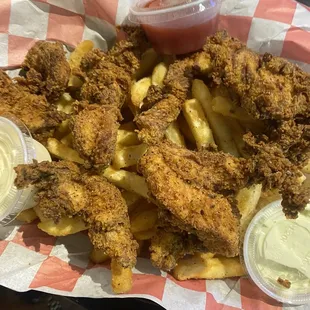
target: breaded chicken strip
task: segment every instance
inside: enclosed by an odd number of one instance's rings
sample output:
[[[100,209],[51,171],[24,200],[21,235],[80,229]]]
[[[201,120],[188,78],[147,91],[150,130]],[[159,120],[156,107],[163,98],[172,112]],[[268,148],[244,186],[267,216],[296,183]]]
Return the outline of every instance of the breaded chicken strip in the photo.
[[[138,115],[135,119],[136,124],[140,130],[138,135],[139,139],[145,143],[150,144],[155,144],[163,139],[166,130],[171,123],[176,120],[180,112],[182,103],[179,99],[172,95],[168,95],[163,99],[155,104],[152,108]]]
[[[48,101],[54,102],[59,99],[61,95],[65,92],[68,82],[70,74],[70,66],[66,59],[62,44],[58,42],[54,43],[43,41],[39,41],[29,50],[22,65],[23,69],[26,70],[26,78],[22,78],[16,79],[22,84],[26,86],[33,93],[45,95]]]
[[[297,66],[280,57],[275,57],[267,53],[261,56],[250,50],[238,40],[231,37],[224,31],[216,33],[214,36],[208,38],[206,43],[203,49],[206,56],[211,62],[209,71],[217,84],[222,83],[233,90],[236,94],[240,96],[240,104],[249,114],[258,119],[284,120],[297,117],[299,115],[306,117],[310,117],[310,75],[304,72]]]
[[[95,104],[93,105],[89,105],[75,116],[72,121],[72,133],[74,137],[74,147],[78,152],[81,157],[85,159],[85,163],[89,166],[96,165],[103,165],[105,166],[110,164],[114,156],[117,136],[117,131],[119,126],[118,119],[118,109],[108,106],[100,106]]]
[[[17,176],[14,184],[20,189],[32,185],[38,190],[35,197],[38,206],[44,217],[54,220],[57,224],[61,217],[65,215],[70,216],[81,215],[90,226],[89,233],[89,237],[95,248],[103,250],[113,259],[114,259],[124,267],[133,267],[136,262],[138,244],[133,238],[130,229],[130,225],[127,207],[119,190],[114,186],[98,176],[92,176],[81,172],[78,166],[71,162],[65,161],[58,162],[48,162],[36,163],[29,165],[20,165],[15,168]]]
[[[167,231],[163,229],[157,229],[155,236],[151,240],[150,253],[151,251],[151,260],[153,265],[158,268],[165,271],[169,271],[173,269],[177,264],[178,260],[186,255],[192,255],[197,252],[206,251],[201,242],[196,235],[190,234],[186,232]]]
[[[199,156],[193,152],[173,146],[168,143],[162,143],[158,145],[150,147],[140,161],[139,168],[145,178],[151,197],[155,199],[159,206],[168,210],[172,214],[171,222],[175,221],[177,226],[189,233],[196,235],[203,243],[208,250],[228,257],[237,256],[239,251],[239,216],[238,209],[224,196],[215,192],[200,182],[203,177],[207,179],[205,183],[213,185],[214,187],[219,186],[217,178],[211,174],[207,174],[207,170],[202,171],[202,166],[197,161]],[[232,165],[230,160],[223,162],[223,168],[235,175],[233,171],[235,168],[237,174],[242,173],[243,165]],[[215,174],[218,172],[214,168],[208,171]],[[200,168],[198,174],[196,168]]]
[[[32,94],[19,85],[15,83],[0,69],[0,115],[4,115],[13,114],[23,122],[28,128],[35,139],[43,143],[52,135],[55,129],[60,123],[64,119],[65,115],[57,111],[56,107],[48,102],[44,96]]]

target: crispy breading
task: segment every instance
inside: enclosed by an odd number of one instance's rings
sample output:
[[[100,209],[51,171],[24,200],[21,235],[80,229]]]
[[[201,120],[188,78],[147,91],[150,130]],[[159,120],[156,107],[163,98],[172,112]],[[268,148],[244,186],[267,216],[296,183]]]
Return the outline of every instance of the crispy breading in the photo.
[[[267,54],[260,56],[256,53],[250,50],[238,40],[230,37],[225,31],[216,33],[214,36],[208,38],[206,43],[203,49],[211,61],[211,73],[215,82],[222,83],[237,93],[240,97],[240,104],[249,114],[258,119],[272,119],[276,120],[293,118],[299,115],[306,117],[310,117],[310,75],[301,70],[298,66],[290,63],[285,59]]]
[[[15,83],[0,69],[0,115],[13,114],[18,118],[28,127],[34,138],[43,143],[52,135],[56,127],[66,116],[62,113],[57,111],[56,107],[48,102],[44,96],[32,94],[19,85]]]
[[[178,260],[186,255],[191,255],[198,251],[207,250],[202,246],[202,242],[195,235],[184,232],[172,232],[164,230],[162,228],[157,230],[155,236],[151,240],[151,244],[150,248],[152,264],[156,267],[161,269],[165,271],[169,271],[173,269],[177,264]]]
[[[202,184],[198,185],[195,179],[197,171],[189,169],[192,162],[195,169],[195,153],[190,151],[185,151],[193,154],[193,159],[189,156],[183,156],[183,149],[165,142],[155,146],[149,147],[147,151],[140,160],[139,168],[146,180],[147,185],[150,192],[150,197],[154,198],[159,205],[169,211],[177,222],[177,226],[182,223],[181,229],[196,235],[203,243],[203,244],[209,251],[230,257],[238,255],[239,249],[239,214],[236,206],[232,205],[228,199],[222,195],[214,192],[212,189],[204,188]],[[180,152],[180,157],[172,155],[172,159],[175,158],[174,167],[172,167],[172,162],[166,161],[166,156],[172,149],[175,149]],[[182,170],[190,172],[189,176]],[[212,181],[212,174],[208,177]],[[213,156],[218,156],[215,152]],[[232,189],[235,186],[231,184]]]
[[[17,79],[19,83],[25,86],[33,93],[45,95],[48,100],[52,102],[58,100],[65,91],[69,80],[70,72],[70,66],[66,59],[62,43],[57,42],[53,43],[44,41],[39,41],[29,50],[22,65],[23,69],[26,70],[26,78],[21,78]]]
[[[250,132],[244,136],[246,146],[254,156],[249,160],[253,160],[255,169],[252,175],[252,183],[262,183],[265,190],[273,189],[274,188],[279,189],[283,199],[282,204],[285,215],[289,218],[295,218],[298,216],[298,212],[303,211],[309,201],[310,193],[310,189],[301,185],[300,178],[302,175],[301,171],[285,157],[281,148],[278,144],[268,142],[268,138],[265,137],[267,143],[257,140]]]
[[[28,165],[20,165],[15,168],[17,174],[15,185],[19,188],[25,188],[31,185],[35,186],[38,190],[35,196],[35,200],[44,217],[54,220],[57,224],[61,217],[65,215],[70,216],[81,215],[86,222],[90,224],[89,237],[95,248],[104,250],[111,258],[115,258],[123,267],[133,267],[136,262],[138,244],[133,238],[130,229],[130,225],[127,206],[119,190],[101,177],[82,173],[78,166],[71,162],[65,161],[58,162],[48,162],[36,163]]]
[[[158,142],[163,139],[166,130],[171,123],[176,120],[180,112],[182,102],[173,95],[169,95],[157,103],[150,109],[138,115],[135,119],[136,124],[140,130],[138,135],[139,139],[145,143],[150,144],[154,144]]]
[[[186,58],[182,60],[177,60],[169,66],[167,74],[164,81],[165,89],[167,93],[172,94],[179,99],[183,101],[189,98],[191,87],[191,83],[193,76],[193,70],[194,60],[191,58]]]
[[[88,166],[97,165],[103,165],[105,166],[110,164],[114,156],[117,137],[117,131],[119,126],[118,119],[118,115],[119,111],[115,108],[109,106],[89,105],[88,105],[88,106],[80,112],[73,118],[72,125],[73,144],[75,149],[76,149],[81,157],[85,159],[85,161]]]
[[[106,54],[101,50],[97,48],[94,48],[88,52],[82,57],[80,65],[80,70],[81,68],[82,72],[87,72],[91,70],[96,67],[101,60],[103,60]]]
[[[151,108],[157,103],[166,97],[165,96],[161,87],[156,85],[151,85],[148,89],[147,96],[144,98],[143,103],[141,107],[141,111],[145,111],[150,109]]]

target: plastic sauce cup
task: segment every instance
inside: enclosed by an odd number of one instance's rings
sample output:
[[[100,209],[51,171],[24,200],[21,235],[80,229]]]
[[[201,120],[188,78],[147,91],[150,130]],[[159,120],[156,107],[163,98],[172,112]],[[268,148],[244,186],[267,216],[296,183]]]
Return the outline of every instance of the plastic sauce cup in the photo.
[[[184,54],[199,50],[205,43],[206,37],[215,33],[217,29],[218,18],[221,2],[221,0],[136,0],[132,7],[130,8],[129,19],[132,23],[141,24],[149,40],[156,51],[161,54]]]
[[[14,182],[16,175],[14,169],[18,164],[31,164],[35,158],[40,162],[46,160],[51,161],[51,157],[45,147],[31,137],[30,133],[26,126],[21,121],[14,117],[9,116],[5,117],[0,117],[0,199],[0,226],[10,223],[23,210],[33,207],[34,203],[33,196],[34,192],[31,188],[27,189],[19,190],[15,187]]]
[[[281,201],[279,200],[269,204],[255,215],[248,227],[245,235],[243,247],[243,258],[245,266],[252,281],[264,292],[271,297],[281,302],[289,304],[297,305],[310,303],[310,250],[309,246],[310,242],[310,205],[308,204],[306,210],[300,213],[298,219],[286,219],[282,210]]]

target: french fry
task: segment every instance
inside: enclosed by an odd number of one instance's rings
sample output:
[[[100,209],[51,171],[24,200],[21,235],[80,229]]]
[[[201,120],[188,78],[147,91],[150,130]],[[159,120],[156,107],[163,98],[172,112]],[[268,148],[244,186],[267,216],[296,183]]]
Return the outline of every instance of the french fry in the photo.
[[[186,100],[182,108],[184,116],[195,139],[198,149],[204,148],[210,145],[214,144],[214,140],[213,135],[203,110],[200,102],[194,98],[190,100]]]
[[[212,97],[216,97],[220,96],[226,98],[228,98],[230,101],[229,91],[227,87],[226,87],[222,84],[219,85],[215,87],[210,89],[210,91],[212,95]]]
[[[144,154],[147,148],[147,144],[142,144],[138,145],[128,146],[118,147],[116,150],[115,155],[113,161],[113,166],[117,169],[123,168],[125,167],[129,167],[137,164],[142,155]]]
[[[63,138],[59,141],[63,144],[69,147],[72,147],[73,143],[73,138],[72,133],[69,133],[69,134],[63,137]]]
[[[89,256],[90,260],[95,263],[98,264],[102,263],[106,261],[110,258],[106,253],[105,255],[105,251],[100,249],[93,248]]]
[[[57,105],[57,110],[63,112],[67,114],[71,114],[73,112],[73,108],[72,104],[74,101],[74,100],[69,93],[64,93],[60,98],[55,104]]]
[[[112,258],[111,262],[112,284],[112,288],[114,293],[119,294],[129,292],[132,287],[132,272],[131,268],[126,268],[120,265],[116,260]]]
[[[251,122],[253,120],[244,109],[233,104],[233,102],[228,98],[220,96],[218,96],[213,98],[212,103],[212,108],[214,112],[221,114],[224,116],[227,116],[238,119],[238,120],[247,121]]]
[[[151,79],[152,81],[152,85],[156,85],[162,87],[163,87],[163,82],[166,76],[168,69],[167,65],[163,62],[162,62],[158,64],[157,64],[154,69],[152,75]]]
[[[241,215],[240,226],[241,226],[240,230],[242,236],[244,234],[249,223],[255,213],[258,202],[260,198],[262,189],[262,185],[260,184],[255,184],[251,186],[250,187],[241,189],[236,196],[237,204],[237,206]]]
[[[142,106],[144,98],[148,95],[147,94],[148,90],[151,85],[151,79],[150,77],[146,77],[134,83],[131,87],[131,103],[130,107],[134,115],[136,115],[140,110]]]
[[[306,165],[306,166],[303,167],[302,172],[308,174],[310,174],[310,161],[309,159]]]
[[[133,192],[145,198],[148,198],[148,189],[145,181],[144,178],[135,173],[120,169],[121,170],[118,170],[110,166],[103,171],[103,176],[109,181],[113,184],[128,191]]]
[[[122,125],[118,130],[117,137],[117,143],[118,145],[127,146],[137,145],[141,143],[138,138],[138,136],[136,132],[134,131],[136,128],[132,122],[128,123],[133,125],[133,129],[129,128],[129,125],[126,127]]]
[[[177,145],[185,147],[185,141],[183,136],[180,131],[178,124],[175,120],[174,122],[172,122],[166,130],[165,134],[166,138]]]
[[[56,225],[53,220],[49,220],[42,222],[38,223],[38,228],[50,235],[53,236],[65,236],[79,232],[88,229],[88,227],[85,223],[81,217],[77,216],[76,217],[68,218],[70,217],[65,217],[61,218],[59,222]]]
[[[213,133],[215,137],[215,140],[220,149],[227,153],[229,153],[237,157],[239,156],[239,153],[233,139],[232,135],[231,130],[228,125],[225,118],[221,115],[213,111],[211,101],[212,103],[212,97],[208,88],[203,81],[195,79],[192,85],[192,91],[193,97],[199,101],[202,105],[203,109],[208,120]]]
[[[133,233],[134,236],[136,240],[141,241],[143,241],[151,239],[156,233],[156,229],[154,228],[151,229],[146,231],[142,231]]]
[[[68,61],[71,69],[75,68],[79,68],[81,61],[83,57],[86,53],[90,51],[94,48],[94,44],[92,41],[88,40],[85,40],[83,41],[77,45],[73,52],[71,53]]]
[[[150,74],[157,63],[158,63],[159,57],[158,55],[153,48],[149,48],[151,49],[148,49],[143,53],[141,58],[140,67],[135,76],[137,80]]]
[[[248,158],[249,156],[249,155],[245,150],[245,143],[243,139],[243,136],[245,133],[243,129],[237,120],[235,119],[230,118],[229,121],[227,118],[227,121],[232,130],[232,133],[234,141],[239,152],[244,158]]]
[[[133,234],[144,231],[150,230],[155,228],[156,223],[158,219],[158,211],[156,206],[152,204],[148,203],[145,204],[142,200],[140,205],[137,206],[134,211],[130,214],[131,230]]]
[[[34,221],[34,220],[38,218],[37,214],[36,213],[33,208],[28,209],[24,210],[17,215],[16,219],[23,222],[30,223]]]
[[[54,138],[49,138],[47,142],[47,148],[50,153],[54,156],[61,159],[72,161],[83,165],[84,161],[78,154],[75,150],[61,143],[61,142]]]
[[[68,87],[73,89],[77,89],[81,88],[82,84],[83,86],[83,81],[78,77],[74,75],[70,75],[68,83]]]
[[[231,277],[237,277],[245,275],[245,271],[240,262],[239,257],[229,258],[224,257],[220,256],[205,256],[198,253],[193,256],[184,258],[178,261],[178,265],[173,269],[173,275],[177,280],[202,279],[221,279]]]
[[[182,114],[180,114],[177,120],[177,122],[179,126],[181,132],[185,137],[188,141],[196,145],[196,142],[194,137],[192,133],[186,120]]]

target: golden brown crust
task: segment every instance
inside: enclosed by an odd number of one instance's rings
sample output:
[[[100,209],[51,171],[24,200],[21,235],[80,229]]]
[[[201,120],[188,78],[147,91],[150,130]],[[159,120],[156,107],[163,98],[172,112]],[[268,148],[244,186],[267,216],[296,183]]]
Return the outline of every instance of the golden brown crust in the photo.
[[[172,95],[169,95],[157,103],[150,109],[138,115],[135,119],[135,121],[140,131],[138,135],[140,140],[148,144],[154,144],[158,142],[163,139],[166,130],[171,123],[176,120],[180,112],[181,106],[181,101]]]
[[[127,206],[119,190],[114,186],[106,181],[101,177],[82,173],[78,166],[71,162],[65,161],[49,162],[36,163],[29,165],[20,165],[15,168],[17,175],[15,185],[19,188],[25,188],[33,184],[38,190],[35,195],[35,199],[44,217],[58,222],[62,216],[69,216],[82,215],[86,223],[90,223],[89,236],[95,248],[104,250],[111,258],[115,258],[123,267],[133,267],[136,262],[138,244],[133,238],[130,229],[130,225]]]
[[[178,223],[183,223],[182,229],[194,234],[202,241],[204,246],[212,252],[224,255],[229,257],[238,255],[239,247],[239,217],[235,214],[229,201],[223,196],[202,187],[192,184],[183,178],[183,175],[172,169],[166,161],[162,150],[167,146],[163,143],[157,146],[149,147],[146,154],[140,160],[139,168],[146,180],[150,194],[162,207],[167,209],[176,219]],[[184,165],[179,162],[179,170],[182,170]],[[184,158],[183,163],[189,159]]]
[[[45,95],[48,100],[52,102],[58,100],[65,91],[67,86],[70,74],[70,66],[66,59],[62,44],[58,42],[54,43],[43,41],[39,41],[29,50],[23,63],[22,66],[26,71],[26,79],[19,79],[20,83],[28,87],[29,90],[34,93]]]
[[[117,109],[111,107],[107,107],[96,105],[90,105],[76,115],[73,119],[72,126],[72,132],[74,139],[74,148],[77,150],[81,157],[85,159],[87,165],[91,166],[94,165],[103,165],[105,166],[110,164],[114,156],[115,148],[117,137],[117,132],[119,125],[118,121]]]

